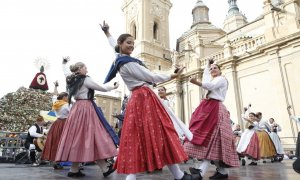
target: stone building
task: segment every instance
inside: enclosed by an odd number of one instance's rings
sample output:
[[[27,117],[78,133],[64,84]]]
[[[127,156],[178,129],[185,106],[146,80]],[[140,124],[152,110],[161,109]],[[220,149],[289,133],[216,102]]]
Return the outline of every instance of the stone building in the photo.
[[[169,99],[173,102],[176,113],[187,125],[192,113],[204,96],[205,91],[198,87],[189,83],[189,76],[196,75],[201,79],[203,70],[209,58],[214,58],[217,64],[221,65],[222,72],[229,82],[227,97],[224,103],[230,112],[231,118],[235,123],[244,124],[240,117],[244,107],[251,103],[253,112],[262,111],[264,121],[272,117],[284,130],[279,134],[286,148],[294,148],[295,140],[299,127],[289,117],[288,106],[292,107],[290,113],[300,115],[300,86],[296,84],[299,80],[300,60],[300,28],[299,24],[300,16],[300,0],[263,0],[263,13],[258,15],[254,21],[248,22],[246,16],[241,13],[237,4],[237,0],[228,0],[228,13],[225,19],[222,29],[216,27],[209,21],[209,9],[202,0],[197,0],[193,9],[191,9],[193,21],[189,30],[177,39],[176,50],[172,53],[169,49],[169,41],[168,16],[172,5],[170,0],[151,0],[147,1],[131,0],[125,0],[122,8],[124,12],[127,32],[132,34],[136,37],[134,56],[143,59],[151,70],[171,72],[172,63],[186,66],[186,72],[178,79],[163,83],[169,93]]]
[[[96,101],[95,101],[98,106],[100,106],[103,112],[105,117],[111,126],[114,127],[116,123],[117,122],[115,118],[112,117],[113,114],[119,114],[121,110],[121,99],[120,97],[108,96],[109,95],[96,94],[95,97],[96,97]]]

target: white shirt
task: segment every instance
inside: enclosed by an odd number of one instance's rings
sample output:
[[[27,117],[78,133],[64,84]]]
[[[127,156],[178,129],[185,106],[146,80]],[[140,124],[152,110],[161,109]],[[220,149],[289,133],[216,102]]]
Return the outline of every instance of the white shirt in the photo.
[[[92,77],[86,77],[82,87],[78,91],[74,97],[76,99],[87,99],[88,97],[88,90],[91,89],[104,92],[110,91],[114,89],[114,86],[106,84],[101,86],[94,82],[91,78]],[[72,73],[68,68],[66,64],[62,64],[62,67],[64,74],[66,77],[72,74]]]
[[[114,89],[114,86],[110,85],[100,85],[94,82],[91,78],[92,77],[86,77],[82,86],[77,92],[74,96],[75,99],[88,99],[88,93],[89,89],[91,89],[99,91],[106,92]]]
[[[225,77],[221,76],[216,77],[212,79],[209,71],[209,67],[206,67],[203,74],[202,87],[210,92],[208,96],[208,98],[219,100],[223,102],[225,99],[228,87],[228,83]]]
[[[268,120],[268,123],[271,128],[272,129],[270,129],[272,133],[273,126],[276,124],[277,127],[276,128],[277,132],[280,132],[282,130],[280,126],[274,122],[272,123],[271,124]]]
[[[62,69],[65,76],[66,77],[72,74],[72,73],[69,68],[68,69],[67,62],[66,64],[62,64]]]
[[[36,132],[37,130],[36,126],[34,125],[30,127],[28,131],[31,137],[35,137],[36,138],[41,137],[44,135]],[[40,126],[39,126],[40,128],[42,127]],[[44,134],[44,129],[43,132]]]
[[[149,85],[148,84],[147,82],[151,82],[156,83],[166,81],[171,79],[171,75],[157,74],[152,72],[148,69],[142,66],[135,62],[131,62],[127,63],[122,66],[121,67],[119,72],[128,89],[131,90],[137,87],[145,85]]]
[[[117,44],[116,40],[111,36],[109,36],[108,39],[108,41],[111,47],[115,50],[115,47]]]
[[[69,114],[71,105],[70,106],[67,102],[67,104],[64,104],[64,105],[59,108],[61,109],[59,109],[56,111],[55,111],[57,118],[62,119],[63,119],[67,118],[68,114]]]
[[[260,130],[264,130],[269,129],[270,131],[270,127],[268,123],[266,122],[268,121],[260,120],[258,123],[258,127]]]

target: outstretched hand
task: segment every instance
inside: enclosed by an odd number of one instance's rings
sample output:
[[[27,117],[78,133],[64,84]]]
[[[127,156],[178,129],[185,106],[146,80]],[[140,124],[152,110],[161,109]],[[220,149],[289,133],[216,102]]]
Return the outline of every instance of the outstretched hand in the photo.
[[[212,58],[207,61],[209,61],[209,65],[214,64],[214,59]]]
[[[199,81],[197,81],[197,77],[198,76],[194,75],[189,77],[189,81],[194,84],[195,84]]]
[[[53,82],[55,86],[56,87],[60,86],[59,85],[58,81],[56,80],[57,81]]]
[[[175,70],[175,72],[177,75],[178,76],[182,74],[184,69],[186,68],[184,67],[177,67]]]
[[[62,64],[63,63],[64,64],[68,63],[69,60],[70,62],[70,57],[68,56],[64,57],[63,58]]]
[[[103,24],[99,24],[101,28],[105,33],[109,31],[109,26],[105,21],[104,19]]]

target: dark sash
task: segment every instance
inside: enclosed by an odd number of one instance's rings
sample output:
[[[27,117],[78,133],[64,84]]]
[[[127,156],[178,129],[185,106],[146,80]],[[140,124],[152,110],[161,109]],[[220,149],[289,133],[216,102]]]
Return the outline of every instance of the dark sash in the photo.
[[[117,147],[119,144],[119,138],[105,118],[103,113],[100,107],[99,108],[93,100],[92,103],[95,109],[100,121],[111,137],[114,142],[114,143]]]

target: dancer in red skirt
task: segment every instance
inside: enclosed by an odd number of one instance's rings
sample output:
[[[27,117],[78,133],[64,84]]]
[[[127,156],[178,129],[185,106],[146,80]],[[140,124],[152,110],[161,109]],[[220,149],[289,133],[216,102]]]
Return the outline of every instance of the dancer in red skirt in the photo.
[[[106,92],[117,88],[119,83],[115,83],[114,86],[110,85],[106,86],[101,86],[94,82],[87,74],[87,68],[83,62],[78,62],[70,66],[72,74],[67,77],[67,87],[69,94],[69,104],[73,96],[76,101],[71,109],[65,124],[59,144],[55,160],[59,162],[64,161],[73,162],[68,176],[71,177],[80,177],[85,175],[79,170],[79,162],[93,162],[95,161],[102,171],[104,178],[115,171],[113,168],[107,164],[106,159],[111,158],[117,155],[116,145],[120,142],[117,136],[105,119],[101,110],[95,103],[93,100],[94,96],[94,90]]]
[[[212,179],[227,178],[228,174],[225,169],[225,167],[239,167],[239,161],[235,146],[235,140],[231,130],[230,116],[228,111],[222,102],[224,101],[228,86],[228,83],[225,77],[221,76],[220,67],[214,63],[211,59],[204,71],[202,82],[197,81],[196,77],[191,77],[190,82],[208,90],[206,98],[202,100],[200,104],[193,113],[190,122],[190,129],[193,134],[193,140],[185,142],[184,147],[186,153],[191,157],[203,160],[199,168],[190,168],[191,174],[199,174],[203,177],[211,161],[213,161],[217,168],[217,172],[209,178]]]
[[[165,81],[178,77],[183,72],[183,67],[177,73],[170,75],[154,74],[147,69],[141,61],[130,56],[134,48],[134,38],[129,34],[121,34],[117,41],[116,52],[120,53],[111,68],[105,80],[105,83],[113,79],[116,75],[118,71],[131,93],[131,96],[127,104],[120,144],[119,152],[115,166],[118,173],[127,174],[126,180],[135,180],[137,173],[148,171],[151,172],[157,169],[162,169],[166,164],[176,179],[190,180],[195,179],[200,176],[193,177],[189,174],[182,172],[179,168],[178,164],[188,159],[180,143],[180,141],[171,119],[156,94],[149,88],[149,84]]]
[[[59,142],[64,126],[65,122],[70,110],[70,107],[68,103],[68,93],[64,92],[60,92],[57,97],[57,101],[55,101],[52,107],[52,108],[55,112],[57,116],[57,120],[52,124],[50,129],[47,135],[47,137],[44,149],[42,154],[41,159],[44,160],[52,161],[54,169],[62,169],[63,167],[59,165],[60,164],[55,162],[55,158]]]

